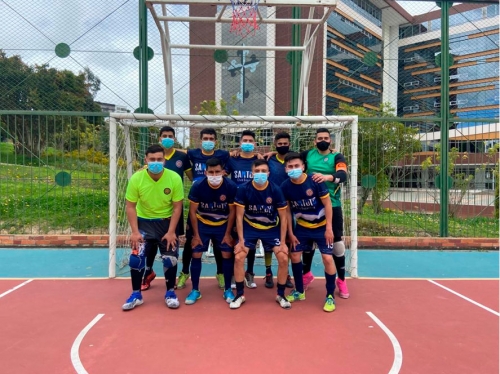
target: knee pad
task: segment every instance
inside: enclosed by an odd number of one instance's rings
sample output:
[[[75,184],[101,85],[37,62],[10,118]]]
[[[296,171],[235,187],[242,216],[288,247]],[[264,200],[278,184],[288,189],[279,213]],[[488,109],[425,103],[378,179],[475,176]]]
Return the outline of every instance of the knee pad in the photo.
[[[345,252],[345,245],[343,241],[341,241],[333,243],[333,255],[337,257],[341,257],[344,256]]]
[[[162,259],[164,270],[165,271],[170,268],[176,267],[178,260],[176,256],[168,255],[162,255]]]
[[[129,264],[130,268],[138,271],[142,271],[145,268],[146,264],[146,257],[143,255],[139,255],[131,254],[129,260]]]

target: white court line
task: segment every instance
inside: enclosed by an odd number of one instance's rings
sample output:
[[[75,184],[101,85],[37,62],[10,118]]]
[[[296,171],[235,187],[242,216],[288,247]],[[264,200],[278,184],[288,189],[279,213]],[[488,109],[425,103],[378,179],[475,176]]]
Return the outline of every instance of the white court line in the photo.
[[[393,333],[371,312],[366,312],[371,319],[384,331],[389,338],[393,346],[394,353],[394,357],[393,364],[390,370],[389,369],[389,374],[398,374],[402,366],[403,356],[401,347],[397,339]]]
[[[98,314],[79,334],[76,338],[71,348],[71,354],[70,352],[71,360],[72,364],[77,374],[88,374],[88,373],[83,366],[79,356],[79,348],[82,341],[85,336],[88,332],[105,314]]]
[[[12,288],[7,291],[3,292],[5,293],[0,294],[0,298],[1,298],[12,292],[16,290],[33,281],[33,279],[30,279]]]
[[[500,313],[481,304],[457,292],[434,281],[432,280],[427,280],[431,283],[435,284],[435,285],[440,287],[473,304],[499,317],[500,317]]]

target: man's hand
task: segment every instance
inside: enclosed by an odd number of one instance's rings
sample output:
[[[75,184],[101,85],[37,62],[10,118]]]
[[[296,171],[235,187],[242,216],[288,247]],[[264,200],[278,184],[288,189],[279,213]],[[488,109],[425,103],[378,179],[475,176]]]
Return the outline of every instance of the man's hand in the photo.
[[[248,247],[247,249],[244,245],[244,241],[240,241],[234,248],[234,253],[237,254],[241,252],[249,253],[248,252]]]
[[[276,152],[267,152],[266,154],[265,152],[263,156],[265,160],[269,160],[272,156],[276,154]]]
[[[329,178],[329,175],[324,175],[320,173],[314,173],[312,176],[312,180],[317,183],[327,182]]]
[[[201,246],[202,244],[202,243],[201,239],[199,235],[195,236],[194,235],[192,239],[191,246],[192,248],[196,248],[197,246]]]
[[[288,236],[290,244],[292,249],[295,249],[298,244],[300,244],[300,243],[297,238],[294,234],[289,234]]]
[[[326,242],[328,246],[333,245],[334,235],[333,236],[333,231],[331,227],[327,227],[325,232],[325,236]]]
[[[176,234],[167,232],[162,238],[161,240],[167,242],[166,249],[169,250],[175,251],[176,250],[177,238]]]
[[[144,239],[140,233],[138,232],[134,233],[132,233],[130,237],[132,250],[138,250],[139,246],[139,242],[140,243],[144,241]]]
[[[230,157],[238,157],[240,155],[240,151],[238,150],[234,150],[229,153]]]
[[[223,238],[221,242],[221,244],[225,244],[224,243],[230,246],[231,247],[233,247],[234,243],[233,239],[231,235],[226,233]]]

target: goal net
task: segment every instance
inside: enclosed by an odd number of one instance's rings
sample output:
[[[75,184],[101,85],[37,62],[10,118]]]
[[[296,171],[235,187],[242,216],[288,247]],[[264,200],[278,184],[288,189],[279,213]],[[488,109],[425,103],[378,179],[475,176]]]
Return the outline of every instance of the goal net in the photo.
[[[109,278],[125,275],[129,272],[128,261],[130,253],[130,228],[127,218],[125,206],[125,193],[128,180],[132,174],[144,166],[144,152],[147,147],[159,142],[159,129],[167,125],[173,127],[176,133],[176,148],[200,148],[199,135],[202,128],[214,128],[218,134],[218,148],[230,151],[237,149],[240,135],[243,130],[252,130],[256,133],[257,152],[264,153],[274,150],[273,143],[275,134],[284,131],[291,135],[291,150],[300,151],[311,149],[317,128],[323,127],[329,129],[332,137],[332,146],[335,151],[343,153],[348,165],[348,179],[342,186],[342,206],[344,218],[344,238],[346,246],[346,269],[351,277],[358,277],[357,260],[357,177],[358,173],[357,138],[357,116],[224,116],[202,115],[167,115],[116,113],[111,113],[109,123],[110,145],[110,174],[109,229],[110,239],[109,262]],[[184,207],[184,220],[188,217],[188,203],[187,196],[192,183],[185,176],[184,181],[185,194]],[[213,261],[209,253],[204,256],[205,263]],[[315,256],[315,264],[321,263],[321,256]],[[258,259],[256,263],[257,269],[264,261]],[[181,237],[181,252],[183,242]]]

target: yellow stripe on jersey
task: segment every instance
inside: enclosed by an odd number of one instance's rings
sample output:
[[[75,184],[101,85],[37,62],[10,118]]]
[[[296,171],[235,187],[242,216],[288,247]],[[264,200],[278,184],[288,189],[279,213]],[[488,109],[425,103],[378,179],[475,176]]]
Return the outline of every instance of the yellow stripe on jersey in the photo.
[[[201,217],[197,212],[196,216],[199,221],[209,226],[213,226],[216,227],[221,226],[226,223],[227,223],[227,220],[220,221],[216,222],[210,221]]]
[[[313,229],[325,226],[327,222],[326,223],[326,219],[320,222],[316,223],[311,223],[300,218],[296,220],[296,222],[297,224],[303,227]]]
[[[320,199],[323,199],[330,196],[330,194],[328,193],[323,196],[320,196]]]
[[[245,205],[240,204],[236,202],[233,204],[236,205],[236,206],[245,208]]]
[[[248,223],[251,226],[257,229],[266,230],[271,229],[279,225],[279,219],[277,219],[277,221],[276,225],[272,226],[265,226],[251,221],[245,217],[244,216],[244,221]]]
[[[277,208],[277,210],[282,210],[287,209],[288,205],[283,207]]]

